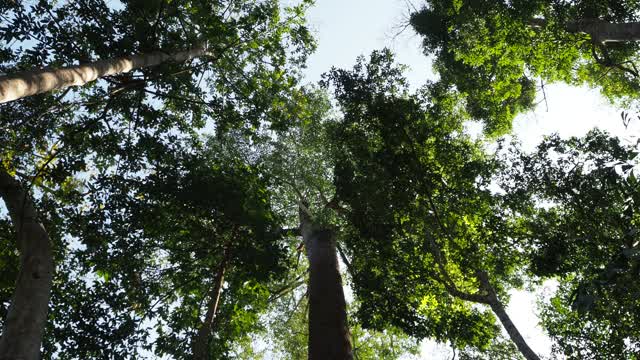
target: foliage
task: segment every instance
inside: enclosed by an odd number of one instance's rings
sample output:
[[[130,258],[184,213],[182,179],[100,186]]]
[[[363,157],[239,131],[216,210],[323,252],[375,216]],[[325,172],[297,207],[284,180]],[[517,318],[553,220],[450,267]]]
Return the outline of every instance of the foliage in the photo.
[[[452,288],[470,293],[482,291],[476,275],[479,270],[488,272],[501,297],[506,297],[506,289],[523,284],[517,273],[523,259],[508,240],[509,225],[502,220],[501,200],[487,189],[496,165],[490,157],[484,154],[481,145],[470,139],[460,128],[465,117],[454,101],[443,101],[455,96],[444,91],[434,83],[417,94],[408,93],[399,69],[393,65],[393,56],[387,51],[373,53],[368,64],[362,58],[352,71],[334,70],[326,78],[327,83],[335,86],[336,97],[344,115],[334,123],[331,132],[334,145],[336,198],[347,207],[349,225],[342,234],[350,258],[354,292],[360,304],[356,315],[363,327],[382,330],[392,325],[417,338],[432,338],[442,342],[450,341],[457,347],[485,348],[499,332],[490,313],[456,296]],[[430,97],[434,93],[440,97]]]
[[[634,358],[639,352],[639,336],[636,325],[640,307],[640,290],[636,281],[640,264],[638,256],[638,212],[637,147],[620,144],[620,140],[599,131],[592,131],[583,138],[563,140],[556,136],[548,137],[533,154],[512,153],[508,160],[514,164],[507,181],[503,181],[501,186],[512,195],[511,202],[521,204],[523,228],[518,236],[530,259],[529,272],[542,278],[554,277],[560,281],[559,290],[548,304],[543,305],[542,324],[556,342],[555,351],[571,359],[599,358],[604,355],[619,358]]]
[[[478,352],[476,349],[468,348],[462,349],[459,353],[459,360],[515,360],[523,358],[518,351],[515,345],[510,340],[500,337],[498,337],[492,341],[488,348]]]
[[[200,323],[200,313],[221,255],[218,251],[228,242],[234,246],[232,271],[228,274],[219,319],[217,337],[212,343],[212,356],[219,359],[231,353],[234,339],[240,339],[254,326],[268,296],[267,283],[278,278],[286,267],[286,245],[279,231],[282,219],[271,210],[268,179],[256,165],[222,150],[225,134],[247,141],[261,129],[287,129],[289,119],[299,110],[296,102],[299,70],[314,45],[304,19],[309,0],[287,7],[276,1],[125,1],[118,3],[92,0],[84,1],[3,2],[0,63],[1,71],[8,73],[156,51],[177,51],[205,43],[216,56],[179,64],[172,63],[103,79],[86,86],[31,97],[2,106],[0,113],[0,156],[2,164],[18,175],[35,196],[42,217],[56,219],[55,224],[44,223],[55,245],[57,268],[45,354],[62,358],[91,358],[95,357],[138,358],[139,349],[188,358],[190,341]],[[13,249],[7,246],[1,269],[5,274],[15,273]],[[199,142],[202,129],[215,133],[220,144],[212,139],[206,151]],[[14,283],[2,283],[3,306],[8,300]]]
[[[589,36],[569,29],[573,21],[596,18],[611,22],[636,21],[637,3],[624,1],[431,1],[411,19],[428,53],[434,53],[441,78],[412,93],[388,49],[374,52],[368,61],[361,57],[352,70],[331,69],[319,88],[299,86],[299,71],[315,46],[303,19],[310,0],[288,8],[276,1],[127,0],[117,4],[96,0],[71,1],[1,2],[0,71],[8,73],[153,51],[176,51],[206,43],[216,55],[182,64],[172,63],[99,80],[91,85],[23,99],[0,108],[0,162],[31,191],[42,221],[53,242],[57,267],[43,356],[62,359],[167,357],[187,358],[215,286],[214,281],[228,252],[225,280],[209,346],[210,358],[305,358],[306,350],[305,260],[295,238],[298,205],[305,200],[317,223],[336,230],[355,297],[351,327],[356,359],[398,358],[417,353],[416,339],[431,338],[461,350],[460,359],[509,359],[517,357],[513,345],[502,339],[493,315],[477,301],[486,289],[478,274],[486,274],[501,303],[508,302],[508,290],[549,278],[559,281],[559,290],[542,311],[542,324],[555,342],[554,353],[571,359],[640,357],[639,310],[638,150],[596,131],[581,139],[547,138],[533,155],[510,146],[505,157],[496,156],[463,131],[469,118],[484,120],[486,133],[494,135],[509,131],[512,117],[534,106],[538,81],[596,85],[611,99],[623,102],[637,96],[636,43],[595,44]],[[0,219],[0,314],[5,316],[18,264],[13,231],[4,213]],[[267,338],[274,349],[256,348],[252,335]],[[334,111],[326,89],[332,89],[339,109]]]
[[[632,41],[599,43],[592,34],[578,33],[573,29],[580,21],[598,19],[610,22],[637,21],[638,5],[636,1],[573,1],[563,2],[542,0],[532,1],[482,1],[428,0],[422,9],[411,14],[411,23],[416,31],[423,36],[425,53],[435,55],[434,66],[446,86],[452,86],[465,97],[467,110],[472,117],[485,122],[485,131],[489,134],[501,134],[510,130],[512,120],[517,114],[535,107],[536,92],[544,89],[544,84],[560,81],[575,85],[584,84],[599,88],[607,98],[625,105],[637,98],[640,88],[640,77],[636,69],[638,45]]]

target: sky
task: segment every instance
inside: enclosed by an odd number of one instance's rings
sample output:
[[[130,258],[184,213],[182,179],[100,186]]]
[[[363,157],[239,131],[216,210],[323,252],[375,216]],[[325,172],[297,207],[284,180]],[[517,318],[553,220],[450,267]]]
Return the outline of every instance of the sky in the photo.
[[[309,58],[306,80],[310,82],[318,81],[321,75],[333,66],[340,68],[352,68],[357,56],[370,54],[374,50],[387,47],[396,53],[396,60],[410,68],[406,75],[412,87],[417,88],[429,79],[435,79],[430,60],[423,54],[420,39],[407,24],[409,14],[413,7],[420,8],[422,0],[317,0],[317,4],[311,9],[308,15],[310,26],[318,42],[318,50]],[[514,121],[514,134],[522,143],[524,149],[531,150],[547,135],[557,133],[562,137],[580,136],[597,127],[634,144],[640,133],[640,120],[634,119],[626,129],[621,120],[620,110],[608,105],[595,89],[571,87],[563,84],[550,84],[545,86],[547,107],[543,101],[534,112],[521,115]],[[507,312],[534,351],[541,355],[549,354],[551,343],[537,324],[536,297],[548,296],[554,291],[554,284],[548,281],[534,294],[521,291],[512,292]],[[421,346],[421,359],[451,359],[450,349],[425,340]]]

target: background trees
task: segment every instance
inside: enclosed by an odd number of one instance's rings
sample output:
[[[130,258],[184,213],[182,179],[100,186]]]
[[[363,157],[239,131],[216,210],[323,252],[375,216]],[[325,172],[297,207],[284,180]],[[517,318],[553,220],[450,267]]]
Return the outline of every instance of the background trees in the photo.
[[[559,290],[542,309],[542,324],[556,341],[555,352],[571,358],[596,358],[602,354],[624,358],[632,358],[638,355],[638,336],[634,322],[638,315],[638,290],[633,279],[637,276],[638,260],[637,215],[638,211],[637,146],[622,145],[620,140],[600,131],[593,131],[584,137],[562,140],[556,137],[546,139],[533,154],[512,154],[511,160],[515,165],[510,180],[503,185],[512,195],[510,201],[528,204],[522,207],[524,228],[517,235],[528,250],[530,261],[528,271],[542,278],[553,278],[559,281]]]
[[[362,58],[353,71],[334,70],[327,78],[336,86],[336,96],[344,112],[344,117],[334,125],[333,133],[337,157],[335,174],[336,200],[346,203],[350,230],[344,239],[350,254],[354,291],[360,302],[358,317],[365,327],[382,329],[390,323],[417,337],[450,341],[456,347],[487,347],[498,331],[490,314],[470,305],[474,302],[489,305],[525,357],[536,358],[506,315],[502,298],[506,297],[506,288],[522,286],[522,279],[516,274],[521,258],[508,239],[509,225],[499,197],[492,196],[488,187],[497,164],[483,152],[481,146],[462,132],[463,117],[457,103],[436,84],[415,95],[408,93],[400,69],[394,66],[390,52],[373,53],[368,64]]]
[[[536,102],[536,95],[544,95],[544,83],[561,81],[574,85],[584,84],[599,88],[607,98],[628,107],[638,95],[637,40],[629,31],[625,35],[610,36],[609,28],[631,28],[634,24],[620,24],[636,21],[637,6],[636,2],[580,1],[563,2],[545,1],[440,1],[427,1],[422,9],[411,14],[411,23],[416,31],[423,36],[425,53],[435,55],[434,65],[444,84],[453,86],[465,96],[467,110],[473,118],[484,121],[488,132],[500,134],[509,130],[514,116],[533,107]]]
[[[144,259],[133,256],[142,240],[140,233],[132,233],[126,227],[115,230],[111,227],[115,222],[127,222],[131,213],[131,189],[148,174],[164,152],[193,148],[198,129],[207,125],[221,133],[230,128],[243,128],[249,133],[270,121],[276,126],[284,126],[289,98],[298,76],[296,69],[313,45],[304,25],[305,2],[294,8],[284,8],[277,2],[182,2],[160,1],[152,3],[133,1],[110,7],[99,1],[63,3],[49,2],[4,4],[2,70],[8,74],[45,66],[55,67],[157,50],[178,51],[206,41],[218,56],[186,63],[169,63],[124,75],[105,78],[91,86],[32,97],[2,106],[2,155],[3,165],[37,186],[36,198],[44,191],[46,198],[58,205],[48,208],[64,218],[54,240],[56,255],[65,256],[83,246],[87,270],[104,279],[115,275],[96,265],[95,260],[104,263],[115,253],[129,254],[127,265],[144,264]],[[98,323],[105,320],[99,317],[126,313],[123,331],[129,335],[136,329],[131,327],[131,310],[139,306],[145,291],[138,291],[129,303],[115,304],[115,310],[95,315]],[[139,288],[140,273],[130,269],[126,281]],[[127,338],[128,347],[136,344]],[[113,351],[127,351],[115,346]],[[78,312],[86,305],[79,304]],[[113,243],[118,236],[122,241]],[[82,341],[82,346],[92,344]]]

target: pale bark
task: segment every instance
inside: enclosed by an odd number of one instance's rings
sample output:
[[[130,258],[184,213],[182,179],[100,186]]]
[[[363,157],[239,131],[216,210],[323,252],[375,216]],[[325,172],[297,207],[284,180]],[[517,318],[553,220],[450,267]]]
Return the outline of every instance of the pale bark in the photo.
[[[345,299],[336,251],[335,234],[333,230],[316,226],[301,205],[300,217],[301,231],[305,246],[310,267],[310,277],[308,290],[309,302],[309,331],[308,360],[349,360],[353,359],[351,343],[347,320]]]
[[[41,69],[33,71],[29,71],[8,75],[0,76],[0,103],[10,102],[24,97],[72,86],[81,86],[105,76],[115,75],[129,72],[133,70],[154,66],[171,61],[179,63],[201,56],[210,55],[206,48],[202,46],[184,51],[169,53],[158,51],[146,54],[140,54],[118,58],[101,60],[90,63],[55,69]]]
[[[44,330],[46,323],[54,268],[52,251],[49,237],[44,227],[38,220],[38,216],[32,202],[19,182],[0,167],[0,195],[5,203],[17,234],[17,244],[20,255],[20,267],[16,284],[0,341],[0,359],[9,359],[32,360],[40,359],[40,349]]]
[[[509,317],[501,303],[501,302],[494,298],[488,304],[499,319],[509,336],[523,356],[528,360],[541,360],[538,356],[529,346]]]
[[[481,282],[481,286],[486,293],[486,302],[491,308],[498,318],[507,332],[510,338],[514,343],[522,355],[528,360],[541,360],[538,356],[529,346],[515,325],[514,325],[496,294],[495,291],[489,282],[487,274],[484,272],[478,272],[478,278]]]
[[[194,340],[193,349],[193,358],[196,360],[204,360],[208,359],[208,348],[209,338],[213,329],[214,323],[219,305],[222,289],[224,282],[224,277],[230,258],[230,247],[228,244],[225,246],[224,257],[219,267],[214,280],[214,288],[211,293],[209,301],[207,305],[207,312],[196,337]]]
[[[581,20],[568,22],[565,26],[566,31],[573,33],[585,33],[590,35],[593,41],[597,43],[616,42],[625,42],[640,41],[640,22],[622,23],[613,23],[598,19],[585,19]],[[542,18],[531,18],[528,25],[534,28],[544,28],[547,24],[547,20]]]
[[[588,34],[591,36],[592,40],[598,43],[615,42],[623,42],[640,41],[640,22],[626,23],[612,23],[596,19],[587,19],[567,24],[567,30],[570,32],[580,32]]]

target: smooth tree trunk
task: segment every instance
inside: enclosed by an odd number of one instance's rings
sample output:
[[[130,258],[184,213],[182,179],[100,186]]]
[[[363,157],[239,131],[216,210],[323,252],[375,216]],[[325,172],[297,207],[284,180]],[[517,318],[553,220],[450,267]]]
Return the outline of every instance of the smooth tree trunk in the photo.
[[[509,336],[523,356],[528,360],[541,360],[538,356],[529,346],[517,328],[513,323],[499,300],[495,297],[489,300],[488,304],[499,319]]]
[[[615,42],[625,42],[640,41],[640,22],[622,23],[613,23],[598,19],[585,19],[581,20],[569,22],[565,25],[566,31],[573,33],[585,33],[590,35],[593,41],[598,43]],[[536,28],[541,28],[547,25],[546,19],[540,18],[534,18],[529,21],[529,26]]]
[[[353,359],[351,343],[347,320],[345,299],[336,251],[335,232],[329,228],[319,227],[313,223],[308,213],[300,207],[300,227],[310,267],[310,275],[308,291],[309,303],[309,331],[308,360],[336,360]]]
[[[613,42],[623,42],[640,41],[640,22],[626,23],[612,23],[596,19],[588,19],[569,23],[567,27],[568,32],[580,32],[589,34],[593,41],[600,43]]]
[[[196,360],[205,360],[209,358],[209,354],[208,349],[209,339],[213,329],[220,300],[222,289],[224,282],[224,276],[228,266],[230,258],[230,247],[228,244],[225,246],[224,257],[217,271],[214,281],[214,287],[211,293],[209,301],[207,305],[207,311],[204,319],[194,341],[193,348],[193,358]]]
[[[133,70],[154,66],[171,61],[178,63],[210,54],[205,47],[201,46],[184,51],[169,53],[158,51],[146,54],[139,54],[125,57],[101,60],[90,63],[55,69],[42,69],[17,73],[9,75],[0,76],[0,103],[10,102],[24,97],[72,86],[81,86],[105,76],[115,75],[129,72]]]
[[[522,355],[528,360],[541,360],[538,356],[529,346],[517,328],[513,323],[507,313],[504,307],[498,298],[492,286],[490,285],[487,274],[483,272],[478,272],[478,278],[480,281],[482,287],[487,293],[486,299],[485,303],[490,306],[492,310],[498,318],[512,340]]]
[[[7,208],[17,234],[17,244],[20,256],[20,269],[0,340],[0,359],[5,360],[13,359],[28,360],[40,359],[40,349],[44,330],[46,323],[54,268],[52,251],[49,237],[44,227],[38,220],[38,215],[31,200],[23,187],[5,170],[0,167],[0,194]]]

